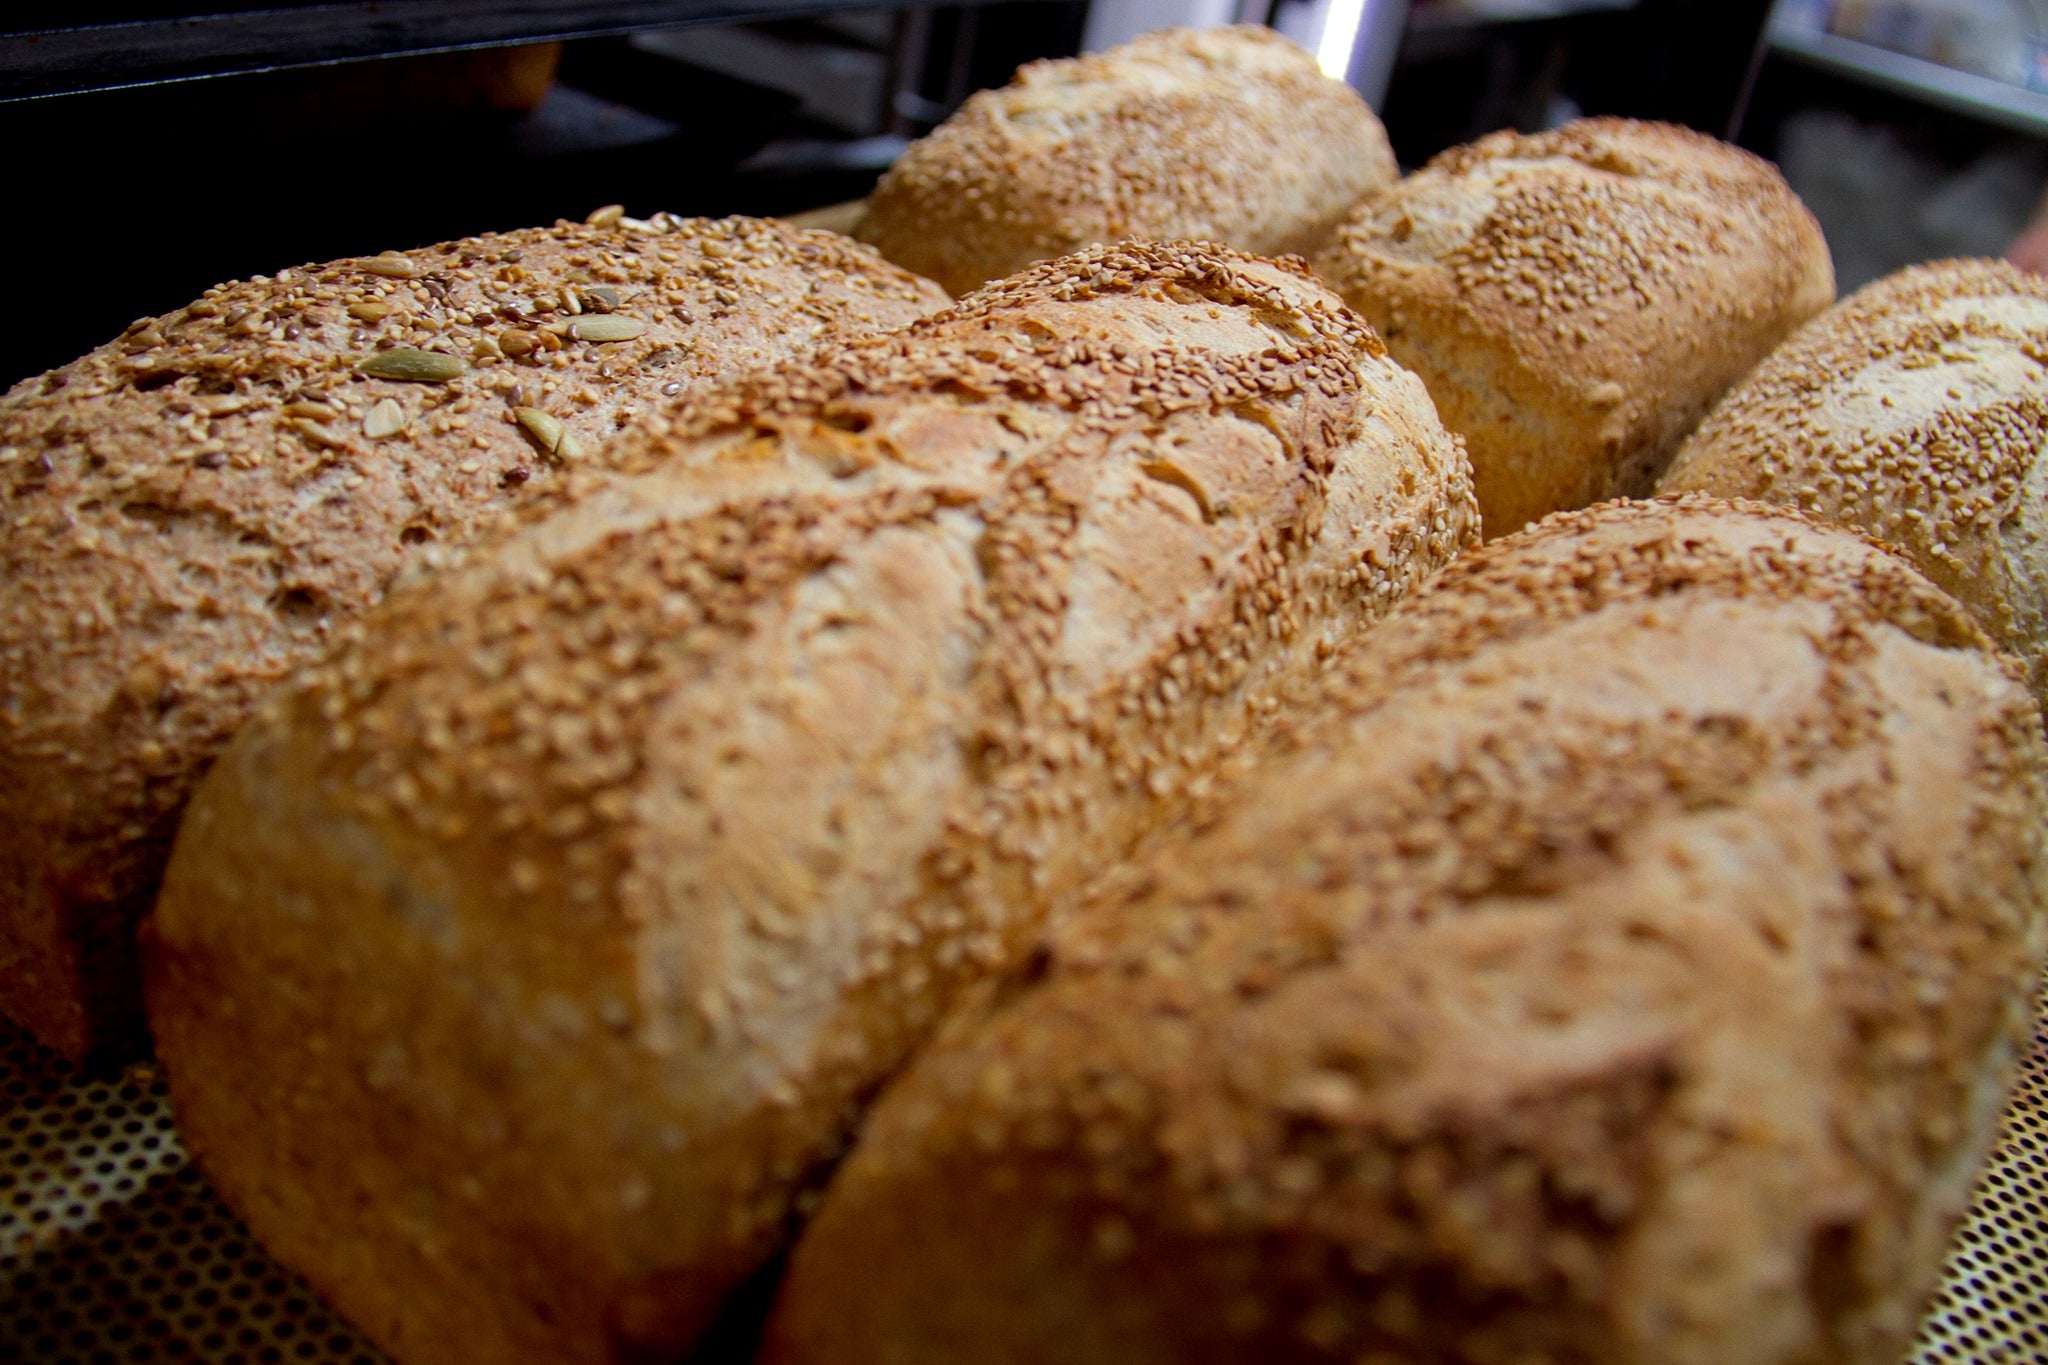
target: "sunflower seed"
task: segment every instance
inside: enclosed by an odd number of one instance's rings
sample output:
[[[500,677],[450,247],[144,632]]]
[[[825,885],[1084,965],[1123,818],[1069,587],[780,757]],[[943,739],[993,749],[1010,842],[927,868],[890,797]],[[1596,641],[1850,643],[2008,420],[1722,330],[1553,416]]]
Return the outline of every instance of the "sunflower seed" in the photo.
[[[594,342],[618,342],[633,339],[645,333],[645,323],[638,319],[619,315],[592,314],[578,317],[569,325],[570,334],[580,340]]]
[[[518,328],[507,328],[500,333],[497,339],[502,353],[508,356],[519,356],[531,353],[540,343],[534,332]]]
[[[318,422],[307,419],[295,419],[291,425],[312,444],[326,449],[346,449],[348,444],[346,438]]]
[[[362,427],[365,437],[371,440],[379,440],[397,433],[409,425],[410,419],[403,409],[394,399],[387,397],[372,406],[363,420]]]
[[[596,209],[585,220],[588,225],[601,228],[616,226],[624,215],[623,205],[611,204]]]
[[[573,451],[565,453],[563,447],[572,441],[563,423],[552,415],[536,408],[519,407],[514,409],[514,417],[544,453],[561,458],[573,458]]]
[[[391,305],[377,300],[367,300],[349,305],[347,311],[350,316],[364,323],[374,324],[391,315],[395,310]]]
[[[457,377],[467,368],[458,357],[406,347],[401,347],[380,352],[360,363],[358,369],[364,375],[385,379],[424,382],[443,382]]]
[[[337,414],[331,407],[325,404],[311,401],[296,401],[285,405],[281,411],[287,417],[312,419],[321,422],[332,420]]]
[[[399,252],[388,251],[373,257],[364,259],[359,262],[360,267],[369,273],[389,278],[412,279],[418,274],[417,268],[409,258]]]

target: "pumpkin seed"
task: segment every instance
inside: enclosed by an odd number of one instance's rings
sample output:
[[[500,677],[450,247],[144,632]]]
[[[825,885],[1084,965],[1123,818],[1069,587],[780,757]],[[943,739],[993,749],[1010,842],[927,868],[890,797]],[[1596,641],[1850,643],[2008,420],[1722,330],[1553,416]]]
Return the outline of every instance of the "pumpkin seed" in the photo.
[[[403,347],[380,352],[360,363],[358,369],[363,375],[393,380],[424,382],[445,382],[463,373],[467,366],[459,359],[451,355]]]

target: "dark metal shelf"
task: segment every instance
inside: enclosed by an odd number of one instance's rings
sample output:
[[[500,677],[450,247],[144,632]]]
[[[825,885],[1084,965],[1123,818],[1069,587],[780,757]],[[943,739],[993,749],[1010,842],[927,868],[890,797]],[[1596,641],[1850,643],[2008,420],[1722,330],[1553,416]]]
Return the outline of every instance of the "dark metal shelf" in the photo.
[[[219,1],[206,13],[172,14],[168,5],[100,6],[119,17],[79,21],[74,9],[50,4],[5,6],[0,16],[0,103],[208,77],[406,55],[624,34],[643,30],[787,18],[882,6],[874,0],[492,0],[347,0],[237,8]],[[938,0],[889,0],[889,8],[930,4]]]
[[[1489,0],[1477,5],[1440,4],[1416,6],[1410,10],[1409,27],[1416,30],[1469,30],[1489,28],[1500,24],[1566,18],[1589,13],[1625,10],[1636,8],[1637,0]]]

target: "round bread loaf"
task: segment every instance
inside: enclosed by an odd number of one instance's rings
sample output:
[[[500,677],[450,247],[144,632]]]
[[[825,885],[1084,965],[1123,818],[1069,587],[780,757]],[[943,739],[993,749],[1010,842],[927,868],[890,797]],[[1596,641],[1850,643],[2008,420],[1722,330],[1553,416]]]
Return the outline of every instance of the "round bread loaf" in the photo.
[[[1959,261],[1918,266],[1869,285],[1803,328],[1727,395],[1682,448],[1658,489],[1670,492],[1698,491],[1796,506],[1826,520],[1859,527],[1904,551],[1929,577],[1962,600],[1993,635],[2027,662],[2036,694],[2048,695],[2048,461],[2041,458],[2048,427],[2048,281],[2002,262]]]
[[[571,1362],[683,1359],[729,1291],[772,1256],[872,1094],[963,984],[1010,961],[1052,901],[1196,803],[1221,763],[1396,597],[1477,538],[1467,463],[1419,385],[1306,270],[1175,243],[1099,249],[1034,269],[914,325],[685,402],[660,438],[622,440],[505,538],[384,601],[333,655],[275,695],[215,766],[192,803],[146,936],[150,1014],[182,1134],[218,1188],[267,1246],[401,1361]]]
[[[1503,132],[1441,154],[1413,177],[1359,205],[1317,261],[1320,272],[1380,330],[1395,358],[1422,376],[1447,425],[1467,439],[1488,538],[1504,535],[1554,511],[1648,492],[1681,440],[1715,399],[1793,329],[1834,300],[1833,269],[1818,225],[1771,165],[1743,151],[1683,128],[1602,118],[1531,136]]]
[[[878,183],[854,232],[889,258],[959,293],[1086,245],[1132,238],[1213,240],[1267,256],[1314,250],[1362,195],[1394,181],[1399,173],[1380,123],[1362,99],[1343,82],[1326,78],[1306,51],[1268,29],[1252,26],[1204,30],[1165,29],[1099,55],[1024,65],[1007,88],[977,93],[929,136],[913,144]]]
[[[1963,610],[1883,548],[1794,515],[1701,500],[1614,505],[1563,517],[1461,561],[1332,669],[1326,694],[1300,708],[1299,743],[1220,802],[1224,815],[1064,921],[1035,972],[956,1020],[880,1100],[794,1256],[762,1359],[775,1365],[1404,1361],[1553,1361],[1718,1365],[1899,1361],[2000,1114],[2043,942],[2043,742],[2032,696]]]
[[[73,1057],[141,1041],[133,927],[153,896],[180,810],[197,779],[267,687],[324,647],[335,627],[368,607],[405,565],[419,563],[632,419],[688,389],[808,347],[829,329],[894,326],[944,303],[941,293],[846,240],[754,219],[627,221],[611,209],[598,222],[484,236],[407,252],[301,268],[216,288],[180,312],[136,323],[121,339],[0,399],[0,899],[0,1009]]]

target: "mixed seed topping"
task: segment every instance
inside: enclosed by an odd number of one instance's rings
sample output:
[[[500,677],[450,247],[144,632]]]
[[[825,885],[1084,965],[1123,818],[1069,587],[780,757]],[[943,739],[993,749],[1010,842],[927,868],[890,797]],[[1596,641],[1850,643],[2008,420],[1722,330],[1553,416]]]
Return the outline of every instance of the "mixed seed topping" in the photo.
[[[193,783],[270,686],[318,650],[411,566],[430,564],[512,503],[556,482],[559,468],[694,387],[798,353],[834,330],[895,326],[944,303],[940,292],[844,239],[761,220],[630,219],[614,207],[591,220],[288,269],[215,288],[183,309],[135,322],[115,341],[0,398],[0,644],[0,825],[11,831],[0,866],[107,866],[109,886],[80,894],[100,908],[147,904],[178,813]]]

